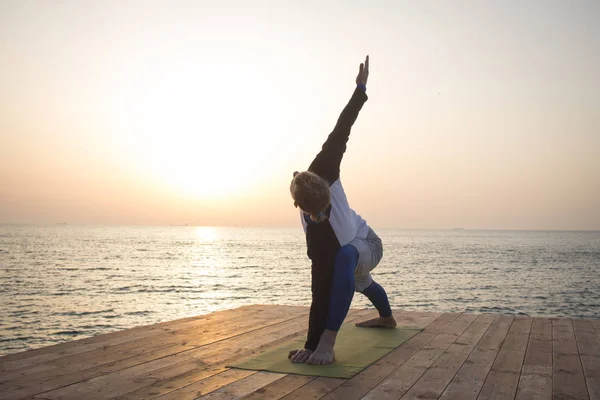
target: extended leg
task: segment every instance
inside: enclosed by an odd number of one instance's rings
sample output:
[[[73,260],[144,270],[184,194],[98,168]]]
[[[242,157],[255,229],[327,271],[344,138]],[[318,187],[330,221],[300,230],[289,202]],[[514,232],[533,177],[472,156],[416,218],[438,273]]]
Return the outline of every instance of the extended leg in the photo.
[[[396,322],[392,315],[391,309],[387,295],[384,289],[377,283],[373,281],[370,286],[363,290],[362,292],[371,302],[379,312],[379,317],[356,324],[356,326],[365,327],[373,327],[396,328]]]

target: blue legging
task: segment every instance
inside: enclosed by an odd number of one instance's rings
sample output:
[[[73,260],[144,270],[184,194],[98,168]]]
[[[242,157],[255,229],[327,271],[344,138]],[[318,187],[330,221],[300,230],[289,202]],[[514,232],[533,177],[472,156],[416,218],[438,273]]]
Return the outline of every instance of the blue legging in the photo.
[[[357,249],[349,244],[340,248],[335,260],[333,281],[326,329],[334,331],[339,330],[349,310],[355,289],[355,284],[354,271],[358,263],[359,253]],[[373,281],[369,287],[362,291],[376,308],[381,317],[388,317],[392,315],[391,308],[385,291],[380,285]]]

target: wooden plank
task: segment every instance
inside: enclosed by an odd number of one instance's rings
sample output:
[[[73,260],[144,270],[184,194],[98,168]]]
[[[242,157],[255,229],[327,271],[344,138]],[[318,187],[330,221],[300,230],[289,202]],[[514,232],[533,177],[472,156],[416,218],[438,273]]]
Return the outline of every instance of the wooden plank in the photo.
[[[22,368],[18,368],[11,370],[4,371],[0,373],[0,383],[5,382],[10,380],[14,380],[24,376],[27,374],[32,375],[41,373],[47,371],[56,370],[57,367],[49,364],[42,364],[40,365],[35,365]]]
[[[180,359],[192,358],[197,354],[210,352],[213,347],[222,348],[225,337],[218,338],[208,339],[210,342],[192,349],[174,354],[170,354],[170,349],[164,349],[131,357],[85,370],[75,371],[65,368],[65,374],[53,376],[45,380],[10,382],[10,387],[6,384],[0,384],[0,389],[11,393],[12,397],[17,399],[25,396],[29,396],[49,391],[56,390],[61,393],[59,388],[71,386],[77,382],[85,386],[85,382],[89,382],[96,378],[100,379],[112,373],[117,376],[130,374],[136,367],[149,368],[161,363],[166,365],[170,362],[176,363]],[[299,318],[306,319],[302,316],[298,317],[289,316],[270,319],[271,326],[256,329],[249,325],[245,332],[276,332],[286,328],[285,322]],[[243,330],[230,333],[227,338],[238,338],[237,342],[243,343],[243,335],[239,336]],[[118,373],[122,370],[126,370],[128,372]]]
[[[517,392],[516,400],[550,400],[552,397],[552,323],[550,319],[534,318],[531,331]]]
[[[0,390],[10,394],[7,398],[12,399],[19,399],[25,397],[31,396],[66,386],[105,374],[106,373],[95,368],[80,370],[71,367],[60,368],[56,367],[55,369],[46,372],[18,378],[18,380],[13,380],[0,384]],[[160,358],[172,354],[170,349],[163,349],[156,351],[151,351],[143,354],[144,357],[153,358]],[[130,357],[121,361],[133,360],[138,357]]]
[[[196,385],[188,390],[184,391],[173,391],[164,395],[159,392],[149,392],[146,398],[156,398],[162,400],[193,400],[201,396],[217,390],[226,385],[247,377],[256,373],[256,371],[251,371],[235,369],[229,369],[205,379],[201,381]]]
[[[595,320],[591,320],[591,322],[595,330],[598,337],[599,339],[600,337],[600,319],[593,319]]]
[[[424,328],[424,331],[419,333],[360,373],[348,380],[324,397],[324,399],[340,399],[344,400],[355,399],[359,399],[383,380],[400,365],[432,339],[459,316],[459,313],[450,314],[407,312],[394,312],[399,326],[414,326]]]
[[[211,315],[206,318],[198,318],[178,324],[152,325],[145,329],[141,327],[119,332],[103,335],[59,345],[48,347],[56,351],[48,351],[23,359],[5,361],[0,358],[0,372],[7,370],[15,371],[21,369],[23,376],[29,375],[27,371],[34,365],[55,362],[65,359],[65,363],[71,364],[78,359],[70,360],[69,356],[82,354],[83,358],[87,357],[89,352],[95,351],[106,352],[110,351],[114,346],[121,345],[118,350],[121,351],[122,346],[141,346],[147,344],[152,340],[159,338],[163,339],[176,337],[185,332],[197,333],[198,329],[219,329],[224,324],[240,320],[242,315],[247,315],[246,318],[254,317],[263,320],[270,318],[278,309],[271,307],[253,307],[244,314],[243,310],[238,313],[226,312],[222,315]]]
[[[86,398],[86,400],[111,398],[119,396],[190,371],[199,371],[203,375],[201,379],[223,371],[226,362],[232,358],[232,354],[239,358],[248,355],[259,348],[270,346],[287,339],[305,328],[305,321],[289,325],[284,323],[253,331],[245,335],[237,336],[225,341],[222,341],[185,352],[145,362],[138,363],[129,367],[113,372],[107,372],[101,375],[55,390],[44,393],[44,397],[53,399]]]
[[[507,336],[489,373],[486,379],[477,400],[498,399],[507,399],[514,400],[517,389],[529,338],[532,322],[532,318],[526,317],[517,317],[511,326]]]
[[[226,385],[206,395],[200,397],[200,399],[215,400],[236,400],[250,394],[276,380],[280,379],[286,375],[284,374],[275,373],[260,371],[262,372],[257,372],[245,378]]]
[[[118,331],[110,332],[82,339],[66,342],[56,344],[39,348],[26,350],[24,351],[0,356],[0,363],[25,359],[47,353],[57,353],[69,348],[74,347],[74,343],[77,343],[77,345],[94,343],[100,341],[110,339],[124,334],[125,330],[120,330]],[[193,321],[197,319],[207,319],[215,314],[214,313],[204,315],[185,318],[174,320],[165,321],[149,325],[133,327],[128,329],[127,331],[135,332],[137,330],[149,331],[170,325]],[[221,312],[230,312],[232,313],[239,309],[225,310]]]
[[[105,346],[95,353],[89,352],[60,358],[52,361],[52,365],[69,365],[94,359],[95,354],[122,353],[133,349],[148,348],[160,348],[175,344],[192,345],[202,344],[209,338],[213,341],[218,337],[224,336],[229,337],[234,329],[238,329],[242,332],[246,332],[250,328],[258,328],[269,325],[275,319],[282,320],[307,314],[304,310],[288,310],[288,312],[272,312],[276,309],[265,311],[256,308],[246,314],[225,319],[214,318],[201,324],[187,325],[176,329],[172,328],[159,335],[154,335],[150,337],[145,337],[131,341],[110,346]]]
[[[244,397],[244,400],[271,400],[280,399],[292,392],[302,387],[316,378],[313,376],[293,375],[289,374],[284,377],[258,390],[251,394]],[[176,400],[174,397],[172,400]],[[164,400],[170,400],[169,398]]]
[[[192,329],[176,330],[160,336],[155,336],[104,348],[100,350],[58,359],[50,362],[54,365],[62,367],[69,366],[74,367],[80,370],[88,369],[160,349],[164,349],[172,354],[192,348],[202,346],[220,340],[224,340],[237,333],[241,334],[288,318],[304,316],[307,312],[299,312],[291,310],[287,313],[278,313],[281,315],[272,315],[266,314],[262,316],[250,314],[247,318],[223,321],[198,328]],[[179,350],[170,346],[180,346]]]
[[[225,310],[203,315],[156,323],[113,332],[90,337],[85,339],[77,340],[11,354],[0,357],[0,367],[11,361],[21,360],[49,353],[55,353],[68,354],[68,350],[74,348],[80,348],[85,345],[110,341],[123,336],[130,337],[139,337],[136,335],[148,335],[179,328],[189,323],[208,321],[224,320],[248,313],[253,312],[259,312],[270,309],[277,309],[276,305],[252,305],[229,310]],[[35,363],[44,360],[44,358],[38,358]]]
[[[205,387],[203,382],[210,374],[205,371],[195,368],[166,379],[161,379],[157,382],[151,385],[141,388],[118,397],[119,400],[140,400],[149,398],[151,393],[154,394],[158,393],[162,394],[174,391],[185,394],[196,391],[196,387],[201,388]],[[351,323],[373,317],[373,311],[367,310],[350,310],[345,323]],[[302,322],[298,334],[305,335],[308,323],[308,319],[306,317]],[[219,373],[226,368],[223,363],[211,373],[215,374]],[[239,354],[236,358],[240,358]],[[206,393],[205,389],[202,393]]]
[[[586,382],[590,400],[600,400],[600,340],[596,333],[591,321],[587,320],[572,320],[576,341]]]
[[[148,345],[147,349],[139,346],[130,353],[123,348],[120,353],[112,353],[109,358],[104,357],[100,357],[84,364],[74,362],[49,371],[38,373],[9,381],[4,383],[0,383],[0,389],[7,390],[15,386],[30,386],[30,382],[37,381],[43,381],[48,385],[53,378],[58,378],[59,383],[70,375],[74,374],[79,376],[84,375],[83,379],[100,375],[105,372],[106,368],[113,369],[134,364],[141,358],[145,360],[154,358],[158,358],[173,354],[193,348],[194,346],[184,345],[161,348],[154,350]],[[258,328],[262,322],[276,323],[283,321],[289,317],[269,318],[267,313],[264,318],[258,319],[253,323],[247,321],[241,324],[225,324],[221,321],[217,322],[215,326],[226,326],[226,329],[218,329],[219,332],[203,329],[209,334],[196,335],[202,338],[201,344],[196,340],[196,347],[221,340],[231,336],[237,332],[231,332],[237,328],[239,333]],[[174,331],[167,337],[177,339],[179,331]],[[290,318],[295,313],[291,312]],[[88,371],[88,373],[83,373],[83,371]]]
[[[365,399],[380,400],[385,399],[397,399],[404,395],[410,388],[425,372],[464,331],[469,327],[476,318],[475,314],[461,314],[456,320],[449,325],[443,332],[436,335],[431,341],[412,356],[377,386],[363,397]]]
[[[476,399],[492,366],[509,330],[514,318],[509,316],[498,315],[493,322],[488,330],[468,357],[440,397],[442,399],[452,399],[459,400]]]
[[[553,325],[553,398],[558,399],[589,399],[588,393],[573,329],[572,321],[568,319],[557,319],[552,321]]]
[[[457,340],[448,347],[444,352],[405,394],[401,399],[418,399],[429,398],[438,399],[446,387],[488,329],[496,316],[489,314],[480,314],[476,319],[460,336]]]
[[[300,388],[292,392],[281,398],[285,400],[293,400],[320,399],[338,387],[346,381],[347,379],[322,377],[314,379]]]

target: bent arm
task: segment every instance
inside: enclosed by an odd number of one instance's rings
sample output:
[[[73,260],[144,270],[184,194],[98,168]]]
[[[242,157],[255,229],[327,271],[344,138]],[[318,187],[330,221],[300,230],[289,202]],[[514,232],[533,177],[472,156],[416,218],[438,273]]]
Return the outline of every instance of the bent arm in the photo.
[[[311,164],[308,170],[320,176],[332,184],[339,178],[341,161],[343,157],[352,127],[356,120],[360,111],[367,100],[366,89],[365,85],[359,84],[355,90],[349,102],[343,110],[334,128],[323,145],[321,150]]]

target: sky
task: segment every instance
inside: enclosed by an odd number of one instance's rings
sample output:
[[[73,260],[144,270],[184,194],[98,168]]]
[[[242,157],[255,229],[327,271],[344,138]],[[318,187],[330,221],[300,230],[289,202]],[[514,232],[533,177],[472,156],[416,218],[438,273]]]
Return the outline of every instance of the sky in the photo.
[[[452,229],[600,230],[600,23],[600,2],[596,1],[288,1],[53,1],[1,0],[0,5],[0,223],[37,223],[250,226],[299,226],[298,214],[288,191],[293,171],[307,169],[353,92],[359,64],[368,53],[371,61],[367,101],[354,125],[340,173],[351,206],[376,228]]]

